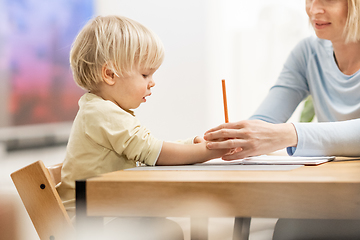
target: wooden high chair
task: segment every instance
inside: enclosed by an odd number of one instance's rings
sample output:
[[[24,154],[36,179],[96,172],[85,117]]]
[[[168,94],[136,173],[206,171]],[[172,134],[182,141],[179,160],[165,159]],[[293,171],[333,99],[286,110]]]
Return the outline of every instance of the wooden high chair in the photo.
[[[62,164],[59,164],[46,168],[42,161],[37,161],[11,174],[11,177],[15,185],[25,207],[39,236],[41,240],[66,240],[75,239],[75,230],[62,202],[54,186],[61,181],[61,172]]]

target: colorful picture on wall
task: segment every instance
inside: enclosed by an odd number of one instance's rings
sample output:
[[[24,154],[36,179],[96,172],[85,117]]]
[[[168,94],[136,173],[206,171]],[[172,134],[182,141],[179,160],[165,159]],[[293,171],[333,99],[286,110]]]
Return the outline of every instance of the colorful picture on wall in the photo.
[[[7,109],[10,116],[11,125],[22,125],[68,121],[72,121],[78,109],[78,99],[85,92],[74,83],[69,65],[69,54],[72,43],[78,32],[94,14],[93,0],[50,0],[46,1],[38,0],[3,0],[0,12],[3,16],[0,29],[1,33],[0,42],[2,51],[0,63],[2,69],[7,69],[7,79],[10,92]]]

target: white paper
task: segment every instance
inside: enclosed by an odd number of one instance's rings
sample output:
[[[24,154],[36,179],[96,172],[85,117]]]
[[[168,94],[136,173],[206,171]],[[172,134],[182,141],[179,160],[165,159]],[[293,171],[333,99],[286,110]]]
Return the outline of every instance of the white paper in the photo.
[[[335,156],[315,157],[300,157],[268,155],[259,155],[261,156],[250,157],[243,159],[229,161],[225,161],[219,158],[215,159],[202,163],[191,165],[167,166],[142,166],[125,170],[167,170],[165,171],[174,170],[184,170],[188,171],[191,170],[195,170],[216,171],[221,170],[236,171],[240,170],[245,171],[283,171],[295,169],[305,165],[318,165],[335,159]]]
[[[242,164],[259,164],[263,165],[267,164],[276,165],[290,165],[294,164],[299,165],[297,164],[308,165],[317,165],[330,161],[334,160],[335,158],[334,156],[314,157],[300,157],[286,156],[264,155],[260,155],[262,156],[258,156],[246,158],[242,161]]]
[[[289,156],[263,155],[258,156],[250,157],[243,159],[229,161],[225,161],[221,159],[215,159],[196,165],[240,165],[238,164],[245,165],[318,165],[330,161],[334,160],[335,158],[334,156],[314,157],[297,157]]]

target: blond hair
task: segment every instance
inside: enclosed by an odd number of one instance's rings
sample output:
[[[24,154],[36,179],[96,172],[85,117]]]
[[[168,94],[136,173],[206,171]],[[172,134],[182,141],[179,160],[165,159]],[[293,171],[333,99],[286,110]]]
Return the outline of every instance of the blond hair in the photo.
[[[81,87],[88,90],[95,90],[97,86],[102,80],[102,67],[106,64],[116,75],[121,76],[130,72],[135,68],[139,67],[157,69],[161,64],[164,58],[164,48],[159,38],[151,31],[139,23],[126,17],[118,16],[98,16],[87,23],[77,36],[73,44],[70,54],[70,64],[75,82]]]
[[[346,42],[359,42],[360,40],[360,0],[347,0],[348,2],[348,12],[346,24],[344,29],[344,33],[346,38]]]

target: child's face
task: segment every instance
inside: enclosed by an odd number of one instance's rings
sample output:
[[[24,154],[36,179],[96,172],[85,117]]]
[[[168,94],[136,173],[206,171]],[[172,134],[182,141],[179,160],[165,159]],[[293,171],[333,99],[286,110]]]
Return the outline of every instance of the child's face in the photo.
[[[157,69],[147,69],[139,68],[141,69],[136,69],[126,76],[114,77],[116,81],[114,85],[115,88],[113,92],[114,93],[112,97],[114,102],[122,108],[127,110],[131,109],[135,109],[140,106],[141,103],[146,102],[146,97],[151,96],[151,88],[155,86],[155,83],[153,79],[153,75]]]

